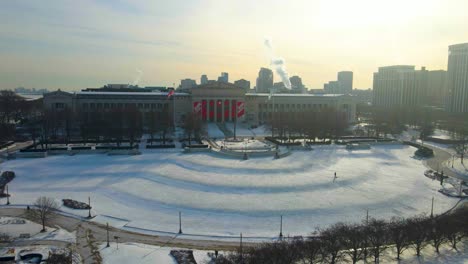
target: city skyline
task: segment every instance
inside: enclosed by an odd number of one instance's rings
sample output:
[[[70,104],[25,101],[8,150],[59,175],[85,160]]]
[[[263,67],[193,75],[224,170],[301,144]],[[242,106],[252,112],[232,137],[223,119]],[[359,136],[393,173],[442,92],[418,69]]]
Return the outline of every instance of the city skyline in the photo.
[[[460,0],[444,1],[394,1],[390,4],[379,4],[368,0],[349,3],[345,1],[299,1],[288,4],[279,1],[248,3],[242,1],[230,2],[211,2],[183,1],[184,4],[140,1],[101,1],[49,1],[45,3],[29,1],[17,1],[4,3],[0,12],[0,53],[3,59],[0,65],[0,88],[13,89],[17,87],[40,87],[70,90],[88,87],[99,87],[107,83],[133,83],[137,81],[140,86],[151,85],[171,86],[182,79],[189,78],[199,81],[201,74],[207,74],[209,79],[216,79],[220,72],[228,72],[230,81],[245,79],[254,84],[260,67],[274,68],[269,65],[263,43],[266,36],[271,38],[276,52],[284,58],[289,76],[299,75],[307,88],[320,88],[340,71],[354,71],[354,88],[366,89],[372,87],[372,75],[379,67],[387,65],[415,65],[417,69],[422,66],[435,70],[447,70],[448,45],[467,42],[464,32],[468,31],[463,10],[468,4]],[[274,74],[274,82],[280,82],[279,76]]]

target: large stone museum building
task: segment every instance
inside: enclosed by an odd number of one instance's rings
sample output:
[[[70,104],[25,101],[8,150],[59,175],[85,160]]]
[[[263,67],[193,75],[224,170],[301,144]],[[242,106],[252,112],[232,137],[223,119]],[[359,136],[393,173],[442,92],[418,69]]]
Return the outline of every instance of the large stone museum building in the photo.
[[[59,90],[44,95],[44,105],[47,110],[58,111],[65,109],[70,109],[76,113],[89,113],[110,111],[117,108],[124,108],[130,105],[136,106],[143,116],[143,120],[147,120],[150,112],[165,112],[175,117],[176,122],[180,122],[188,114],[195,111],[203,120],[209,122],[230,122],[236,119],[240,122],[245,122],[251,125],[257,125],[267,122],[274,112],[285,112],[291,114],[310,111],[320,112],[325,110],[333,109],[349,122],[355,122],[356,105],[352,96],[336,94],[280,94],[258,93],[246,93],[245,89],[229,83],[219,82],[211,82],[206,84],[197,86],[180,92],[163,92],[142,88],[130,88],[118,85],[110,85],[97,89],[87,89],[80,92],[70,93]]]

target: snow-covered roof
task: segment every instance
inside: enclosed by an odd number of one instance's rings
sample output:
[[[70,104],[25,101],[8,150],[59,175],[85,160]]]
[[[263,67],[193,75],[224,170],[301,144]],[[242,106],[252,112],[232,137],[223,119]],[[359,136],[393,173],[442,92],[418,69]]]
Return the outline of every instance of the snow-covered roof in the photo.
[[[138,95],[154,95],[167,96],[168,94],[168,92],[103,92],[85,91],[75,92],[76,95],[127,95],[131,96]],[[187,93],[183,93],[177,92],[173,94],[176,95],[183,96],[190,95]]]
[[[343,94],[294,94],[276,93],[272,93],[271,95],[277,97],[331,97],[346,96]],[[247,93],[246,96],[270,96],[270,94],[271,93]]]

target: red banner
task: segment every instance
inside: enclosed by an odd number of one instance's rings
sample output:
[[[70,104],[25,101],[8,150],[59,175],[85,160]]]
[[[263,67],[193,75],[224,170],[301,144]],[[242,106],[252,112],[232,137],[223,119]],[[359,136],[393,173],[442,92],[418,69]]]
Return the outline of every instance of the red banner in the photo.
[[[193,102],[193,112],[197,114],[200,114],[202,109],[202,103],[200,102]]]
[[[244,107],[245,105],[245,103],[240,101],[238,101],[237,104],[237,117],[240,117],[244,115],[245,111]]]

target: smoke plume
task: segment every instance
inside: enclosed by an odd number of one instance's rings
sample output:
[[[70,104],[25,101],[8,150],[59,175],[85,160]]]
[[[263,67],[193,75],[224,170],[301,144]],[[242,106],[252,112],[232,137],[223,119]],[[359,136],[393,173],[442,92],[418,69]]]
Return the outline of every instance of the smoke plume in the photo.
[[[276,72],[281,78],[283,83],[286,88],[291,89],[291,85],[290,81],[285,65],[285,61],[283,58],[275,56],[271,39],[267,38],[265,38],[264,44],[267,49],[267,56],[269,57],[270,61],[270,66],[271,64],[274,68]]]

